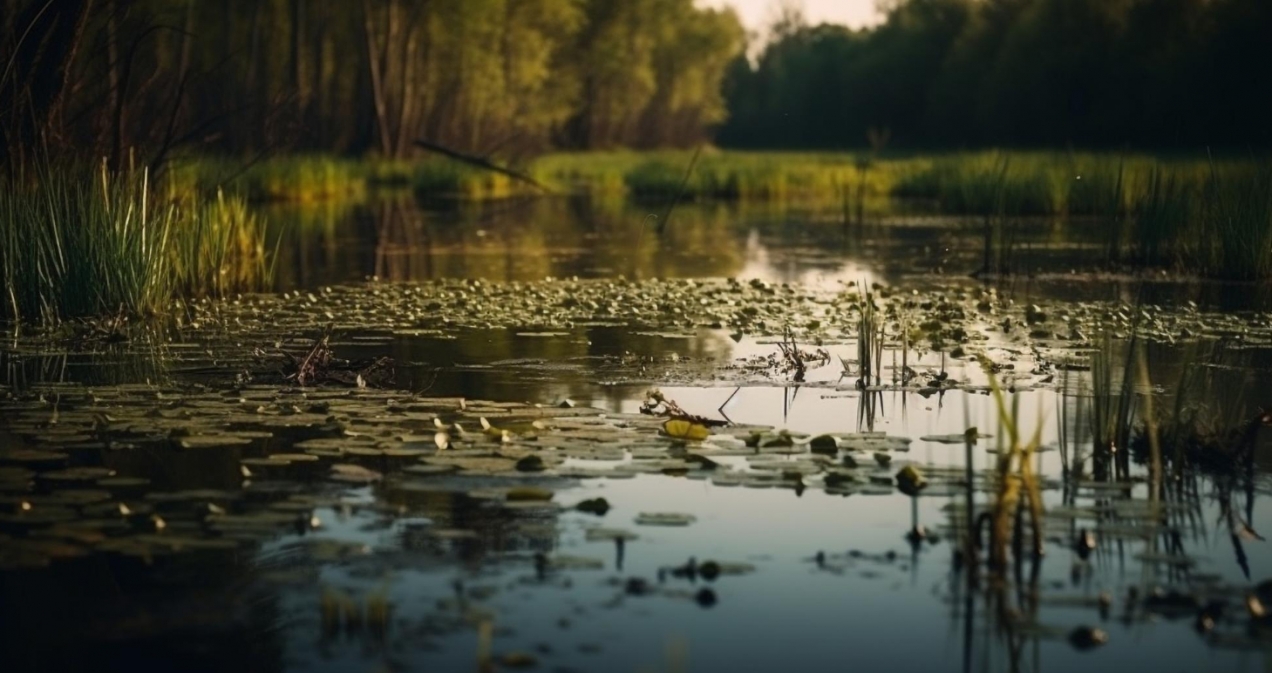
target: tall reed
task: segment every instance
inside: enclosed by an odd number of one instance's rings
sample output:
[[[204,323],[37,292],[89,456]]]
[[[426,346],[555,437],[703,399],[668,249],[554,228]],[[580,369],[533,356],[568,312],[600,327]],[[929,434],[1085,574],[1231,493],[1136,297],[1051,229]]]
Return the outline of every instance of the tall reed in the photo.
[[[1212,162],[1203,173],[1192,167],[1153,170],[1145,190],[1134,197],[1132,214],[1125,225],[1131,233],[1123,238],[1124,251],[1120,245],[1110,256],[1116,259],[1125,258],[1147,266],[1167,267],[1207,276],[1248,280],[1272,277],[1272,166]]]
[[[219,296],[231,293],[260,289],[273,274],[266,248],[264,221],[252,211],[242,199],[218,193],[214,201],[193,206],[181,220],[180,227],[172,237],[172,271],[175,290],[184,297]]]
[[[4,314],[6,318],[55,320],[62,317],[88,315],[125,309],[142,312],[159,310],[172,293],[171,258],[166,250],[178,216],[175,207],[158,203],[148,176],[143,172],[121,178],[110,175],[104,168],[96,173],[41,166],[26,180],[13,180],[0,194],[0,227],[3,231],[3,275],[7,300]]]
[[[66,318],[120,312],[147,314],[162,312],[171,300],[183,294],[210,294],[258,287],[267,279],[262,224],[248,214],[241,202],[222,198],[211,205],[183,204],[163,197],[145,170],[114,172],[73,167],[42,165],[7,181],[0,193],[0,274],[5,297],[0,317],[11,320],[54,322]]]
[[[997,459],[994,466],[995,491],[989,514],[990,530],[990,567],[998,573],[1007,569],[1007,554],[1008,540],[1012,541],[1018,560],[1022,560],[1024,541],[1019,533],[1012,534],[1013,520],[1018,523],[1026,512],[1030,515],[1032,534],[1031,554],[1035,558],[1040,558],[1043,552],[1043,521],[1044,507],[1041,495],[1041,488],[1034,470],[1033,459],[1041,444],[1042,423],[1040,419],[1032,436],[1024,440],[1020,428],[1019,397],[1013,397],[1010,407],[987,361],[984,362],[997,412],[999,430]]]

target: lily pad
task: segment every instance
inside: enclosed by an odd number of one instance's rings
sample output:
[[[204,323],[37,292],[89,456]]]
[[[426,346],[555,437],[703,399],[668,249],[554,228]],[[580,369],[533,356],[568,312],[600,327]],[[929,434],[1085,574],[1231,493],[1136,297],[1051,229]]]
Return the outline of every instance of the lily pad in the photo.
[[[696,517],[692,515],[680,513],[646,513],[642,512],[636,517],[635,521],[636,525],[679,527],[687,526],[696,521]]]

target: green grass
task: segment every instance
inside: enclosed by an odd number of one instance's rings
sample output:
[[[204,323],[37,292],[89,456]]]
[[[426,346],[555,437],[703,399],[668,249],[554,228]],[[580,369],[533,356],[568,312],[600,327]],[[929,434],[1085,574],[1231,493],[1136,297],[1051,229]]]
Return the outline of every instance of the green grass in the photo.
[[[226,158],[207,157],[175,163],[169,169],[166,181],[173,193],[180,196],[201,195],[207,197],[222,191],[253,201],[280,201],[313,202],[338,199],[360,198],[365,195],[367,180],[372,168],[363,162],[322,155],[295,155],[271,158],[247,164]]]
[[[222,296],[236,292],[260,289],[272,273],[265,242],[265,224],[241,198],[227,197],[219,193],[215,200],[197,205],[183,219],[175,235],[171,236],[173,253],[171,260],[175,289],[181,297]]]
[[[1152,175],[1146,190],[1135,198],[1116,257],[1130,259],[1142,265],[1172,268],[1207,276],[1250,280],[1272,277],[1272,166],[1217,164],[1199,178],[1195,169],[1172,170],[1163,168]]]
[[[220,198],[210,203],[182,203],[163,196],[167,190],[156,187],[143,170],[117,175],[82,168],[44,166],[23,177],[9,180],[0,191],[0,276],[4,283],[3,319],[45,321],[113,313],[152,314],[163,312],[175,298],[259,288],[267,278],[262,225],[238,199]]]
[[[920,161],[879,162],[863,173],[858,167],[859,154],[842,153],[730,152],[710,149],[704,150],[685,184],[684,197],[699,199],[838,202],[847,187],[855,191],[864,178],[863,192],[866,197],[886,197],[900,173],[915,170]],[[531,168],[540,179],[574,190],[595,194],[626,194],[640,199],[665,200],[677,196],[693,156],[693,150],[638,152],[627,151],[551,155],[536,161]]]
[[[623,151],[549,154],[518,168],[557,192],[664,205],[675,199],[831,206],[842,209],[844,222],[889,214],[903,200],[933,212],[978,218],[986,238],[986,273],[1012,270],[1012,246],[1003,224],[1018,218],[1093,218],[1110,223],[1102,229],[1107,260],[1111,264],[1169,268],[1208,276],[1251,279],[1272,277],[1272,252],[1268,252],[1272,193],[1268,173],[1247,160],[1221,160],[1104,153],[991,151],[920,155],[814,152],[733,152],[707,147],[693,164],[693,150]],[[433,156],[411,161],[337,158],[315,155],[267,159],[244,168],[229,160],[199,159],[174,167],[168,180],[177,194],[211,196],[221,189],[251,201],[285,201],[305,204],[362,200],[370,190],[411,190],[418,196],[480,201],[539,194],[537,188],[500,174]]]

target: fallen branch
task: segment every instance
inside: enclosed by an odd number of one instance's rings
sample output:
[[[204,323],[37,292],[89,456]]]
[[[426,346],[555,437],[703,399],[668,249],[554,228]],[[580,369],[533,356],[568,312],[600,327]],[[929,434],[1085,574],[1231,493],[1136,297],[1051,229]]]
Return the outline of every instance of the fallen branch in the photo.
[[[504,175],[526,183],[546,193],[555,193],[552,189],[523,172],[493,163],[487,158],[464,153],[421,139],[415,139],[414,144],[424,149],[472,166]]]

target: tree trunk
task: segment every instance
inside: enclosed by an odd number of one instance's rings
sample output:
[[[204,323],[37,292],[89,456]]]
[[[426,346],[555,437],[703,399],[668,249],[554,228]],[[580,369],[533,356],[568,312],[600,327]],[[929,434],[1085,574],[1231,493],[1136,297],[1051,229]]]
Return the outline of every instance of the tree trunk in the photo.
[[[291,47],[292,82],[296,98],[296,117],[298,123],[303,123],[305,116],[308,97],[307,92],[307,84],[304,71],[304,24],[305,20],[304,9],[304,0],[292,0],[292,24]]]
[[[82,37],[85,23],[93,4],[93,0],[68,0],[56,3],[31,2],[13,20],[14,30],[7,33],[3,55],[4,69],[0,72],[0,121],[4,142],[0,152],[0,158],[11,165],[23,162],[28,152],[60,135],[58,124],[63,96],[68,84],[72,65]]]
[[[376,35],[371,0],[363,0],[364,28],[368,53],[368,60],[373,92],[373,100],[376,112],[378,134],[382,152],[387,157],[392,155],[393,147],[387,114],[387,104],[383,72],[384,62],[383,54],[384,48],[380,46]]]

